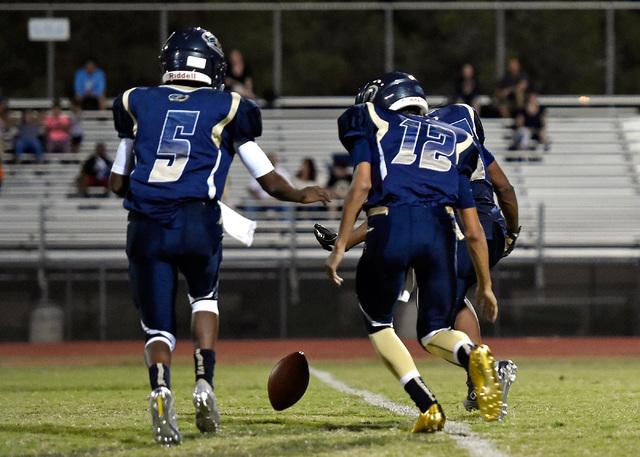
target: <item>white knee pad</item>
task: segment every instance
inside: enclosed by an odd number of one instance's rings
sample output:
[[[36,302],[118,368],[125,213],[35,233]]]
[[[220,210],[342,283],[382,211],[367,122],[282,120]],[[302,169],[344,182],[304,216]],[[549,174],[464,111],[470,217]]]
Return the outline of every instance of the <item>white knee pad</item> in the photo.
[[[144,331],[150,338],[146,341],[145,347],[152,343],[152,342],[161,341],[168,345],[172,353],[174,351],[176,344],[176,337],[172,334],[168,332],[149,328],[141,320],[141,324]]]
[[[214,290],[209,295],[202,297],[194,298],[189,295],[188,297],[192,308],[192,313],[203,311],[211,312],[219,316],[218,300],[213,298],[214,297]]]

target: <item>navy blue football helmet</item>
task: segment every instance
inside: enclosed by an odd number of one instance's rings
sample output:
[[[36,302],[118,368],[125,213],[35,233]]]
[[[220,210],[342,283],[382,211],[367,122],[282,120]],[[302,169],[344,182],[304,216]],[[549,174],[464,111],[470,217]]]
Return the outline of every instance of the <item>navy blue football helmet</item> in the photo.
[[[163,75],[162,82],[176,81],[203,83],[217,89],[223,89],[226,70],[226,64],[222,47],[219,41],[211,32],[199,27],[190,27],[173,33],[163,45],[159,56]]]
[[[370,102],[379,107],[396,111],[409,107],[416,107],[422,115],[426,115],[429,108],[425,97],[425,93],[415,77],[409,74],[401,72],[391,72],[364,85],[359,91],[355,99],[356,104]]]

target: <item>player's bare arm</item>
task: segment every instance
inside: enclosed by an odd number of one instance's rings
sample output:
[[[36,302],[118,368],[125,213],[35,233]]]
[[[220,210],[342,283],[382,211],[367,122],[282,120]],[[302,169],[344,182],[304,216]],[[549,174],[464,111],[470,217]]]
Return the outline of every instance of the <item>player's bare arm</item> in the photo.
[[[326,190],[319,186],[311,186],[300,189],[295,187],[285,178],[275,170],[273,170],[263,176],[256,178],[258,182],[267,193],[278,200],[295,202],[307,204],[321,201],[325,206],[327,202],[330,202],[330,198]]]
[[[503,256],[509,255],[513,250],[520,231],[518,215],[518,204],[515,190],[497,161],[494,161],[487,169],[492,182],[499,206],[504,216],[507,228],[507,236],[505,242],[505,251]]]
[[[129,176],[125,176],[112,172],[111,171],[109,179],[109,185],[111,190],[118,196],[124,198],[128,190],[129,186]]]
[[[489,258],[485,234],[478,218],[477,211],[475,207],[458,210],[458,215],[463,225],[469,251],[476,272],[478,287],[477,285],[476,296],[477,303],[482,311],[482,315],[492,323],[496,320],[498,312],[497,301],[493,293],[489,267]]]
[[[514,232],[518,231],[518,204],[515,189],[496,160],[489,165],[487,169],[492,182],[497,199],[504,216],[508,230]]]
[[[342,260],[352,233],[354,224],[363,205],[367,198],[371,185],[371,164],[367,162],[362,162],[356,167],[351,185],[345,198],[339,230],[339,234],[332,252],[325,263],[325,270],[330,279],[338,286],[342,284],[343,280],[337,273],[337,269]]]

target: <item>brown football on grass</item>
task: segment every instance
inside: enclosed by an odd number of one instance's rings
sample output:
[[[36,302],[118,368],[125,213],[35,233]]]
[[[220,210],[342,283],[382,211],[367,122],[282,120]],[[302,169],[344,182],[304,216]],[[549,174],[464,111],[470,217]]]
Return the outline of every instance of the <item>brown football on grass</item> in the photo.
[[[306,391],[309,381],[309,365],[303,352],[294,352],[281,359],[274,367],[271,372],[268,381],[268,395],[272,406],[275,410],[280,411],[290,407],[300,400]]]

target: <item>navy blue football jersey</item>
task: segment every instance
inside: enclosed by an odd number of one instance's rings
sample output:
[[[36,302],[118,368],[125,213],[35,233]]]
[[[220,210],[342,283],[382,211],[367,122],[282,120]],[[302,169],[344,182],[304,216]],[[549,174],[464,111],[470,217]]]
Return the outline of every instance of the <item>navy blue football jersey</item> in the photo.
[[[470,176],[476,167],[479,146],[469,134],[461,129],[439,121],[422,116],[405,114],[376,107],[371,102],[352,106],[338,119],[339,139],[352,156],[356,165],[364,161],[371,163],[372,173],[372,186],[367,201],[363,206],[365,210],[377,206],[418,205],[443,205],[461,207],[473,206],[473,202],[459,200],[459,174]]]
[[[489,239],[492,232],[491,223],[495,221],[506,227],[499,207],[495,203],[493,186],[487,169],[495,160],[494,155],[484,146],[485,138],[483,125],[475,109],[468,105],[460,104],[453,104],[430,112],[427,117],[444,122],[463,129],[474,137],[480,145],[477,166],[471,176],[471,187],[472,193],[480,219]]]
[[[139,212],[158,220],[170,220],[174,217],[176,209],[188,202],[196,200],[208,201],[221,198],[231,163],[235,154],[233,143],[255,139],[262,134],[261,113],[257,105],[235,93],[216,90],[208,87],[194,88],[184,86],[165,85],[161,86],[132,88],[115,99],[113,109],[115,127],[121,137],[134,139],[135,167],[130,177],[130,189],[124,201],[125,208]]]

